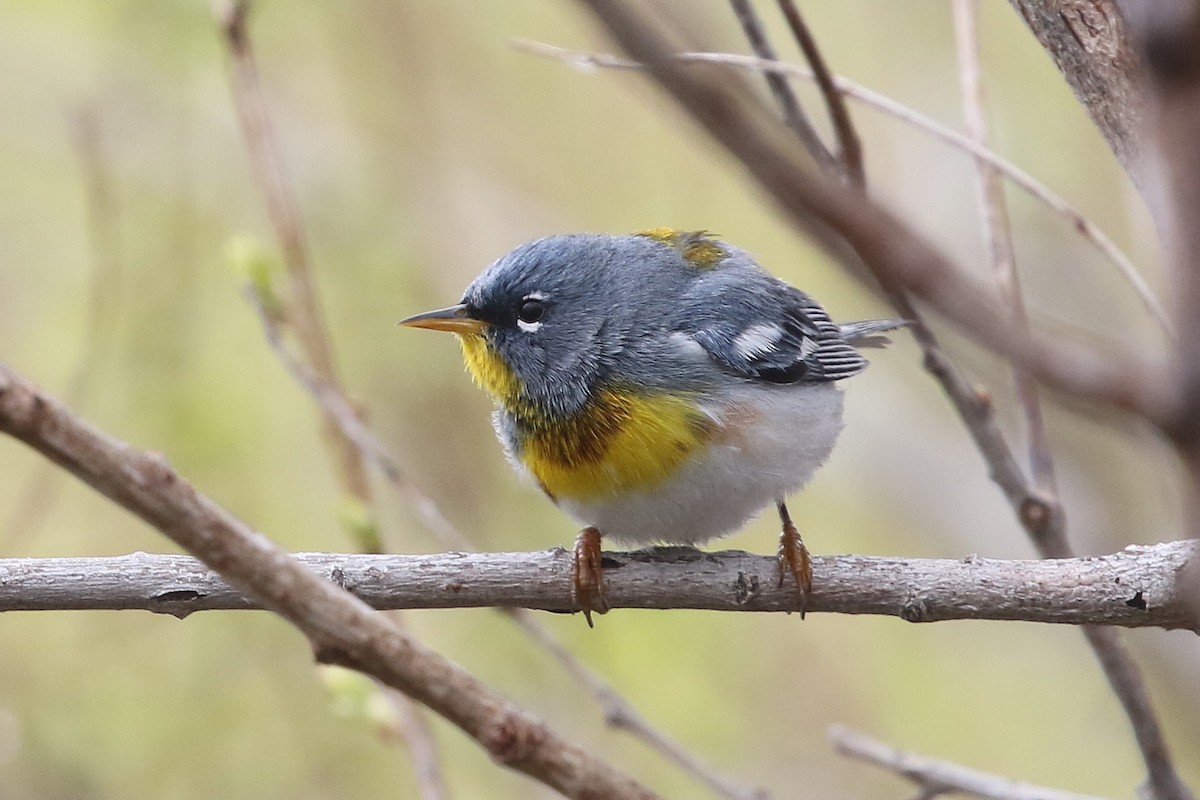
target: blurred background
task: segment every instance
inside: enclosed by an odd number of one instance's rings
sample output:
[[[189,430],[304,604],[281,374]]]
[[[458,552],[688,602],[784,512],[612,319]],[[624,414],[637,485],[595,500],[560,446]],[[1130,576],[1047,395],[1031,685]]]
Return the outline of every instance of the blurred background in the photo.
[[[298,200],[344,383],[420,486],[485,550],[528,550],[570,544],[573,523],[511,473],[489,427],[489,400],[468,381],[453,338],[394,328],[399,317],[453,302],[476,272],[515,245],[539,235],[578,230],[621,232],[661,226],[715,230],[845,319],[888,315],[888,309],[790,230],[735,165],[636,72],[581,71],[513,49],[514,36],[595,52],[613,50],[578,4],[556,0],[368,0],[298,4],[264,0],[250,20],[268,103]],[[4,0],[0,11],[0,359],[65,399],[103,431],[163,454],[200,489],[290,550],[353,551],[339,517],[344,507],[313,405],[271,354],[228,255],[234,239],[276,248],[230,102],[226,53],[207,5],[199,0]],[[882,618],[616,611],[588,631],[581,618],[542,615],[544,623],[657,725],[715,768],[782,798],[894,798],[911,792],[902,780],[832,754],[824,734],[840,722],[902,747],[1038,784],[1129,798],[1144,772],[1121,712],[1077,630],[1039,625],[961,622],[919,626]],[[410,761],[314,667],[305,641],[267,613],[209,612],[181,620],[141,612],[7,614],[0,618],[0,792],[6,798],[290,798],[415,797]],[[847,386],[847,428],[831,461],[791,507],[813,552],[948,557],[1031,557],[1034,553],[950,407],[904,335]],[[982,49],[995,148],[1068,198],[1127,250],[1156,290],[1164,285],[1145,207],[1049,61],[1005,2],[982,6]],[[1150,433],[1131,423],[1050,402],[1048,422],[1075,546],[1090,554],[1179,537],[1177,465]],[[708,797],[700,785],[632,738],[606,729],[597,704],[503,616],[478,610],[408,613],[413,634],[669,797]],[[803,6],[833,69],[953,127],[962,127],[948,2],[847,0]],[[1113,268],[1042,205],[1009,190],[1019,264],[1033,318],[1053,331],[1068,325],[1148,351],[1162,347],[1161,335]],[[165,538],[12,441],[0,441],[0,556],[62,556],[174,551]],[[985,272],[971,163],[964,155],[866,107],[854,106],[872,189],[961,264]],[[1186,780],[1200,787],[1200,646],[1190,633],[1128,632]],[[524,798],[551,793],[500,768],[447,724],[433,723],[454,797]],[[1005,366],[947,331],[947,343],[973,379],[989,387],[1013,437],[1022,435]],[[747,52],[727,3],[658,3],[684,17],[709,48]],[[410,508],[377,485],[384,544],[398,552],[440,551]],[[771,553],[777,524],[769,515],[720,545]],[[772,3],[758,3],[784,59],[798,59]],[[817,117],[820,106],[808,86],[797,87]]]

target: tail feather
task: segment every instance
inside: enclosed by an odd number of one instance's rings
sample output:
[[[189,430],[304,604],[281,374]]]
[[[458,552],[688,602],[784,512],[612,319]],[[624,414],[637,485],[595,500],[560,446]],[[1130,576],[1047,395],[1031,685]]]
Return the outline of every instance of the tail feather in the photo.
[[[882,320],[865,320],[839,324],[839,330],[842,337],[845,341],[857,348],[880,348],[892,343],[888,337],[880,335],[884,332],[907,326],[911,324],[910,320],[888,319]]]

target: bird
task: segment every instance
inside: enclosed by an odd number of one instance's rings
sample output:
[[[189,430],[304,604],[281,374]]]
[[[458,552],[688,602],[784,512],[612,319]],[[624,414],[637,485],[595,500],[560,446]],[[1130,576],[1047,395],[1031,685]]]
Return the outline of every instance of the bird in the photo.
[[[552,235],[522,244],[491,264],[471,282],[457,304],[405,318],[398,325],[456,333],[471,377],[494,399],[493,426],[511,464],[583,527],[574,544],[573,601],[592,627],[592,613],[606,613],[601,536],[624,543],[697,545],[738,530],[763,509],[774,504],[782,522],[777,568],[780,587],[790,574],[799,591],[801,615],[812,584],[811,557],[787,509],[786,498],[802,488],[830,454],[842,428],[843,394],[837,382],[860,373],[868,363],[858,349],[888,344],[883,333],[909,324],[899,319],[876,319],[837,324],[817,301],[766,271],[749,253],[708,232],[657,228],[627,235],[584,233]]]

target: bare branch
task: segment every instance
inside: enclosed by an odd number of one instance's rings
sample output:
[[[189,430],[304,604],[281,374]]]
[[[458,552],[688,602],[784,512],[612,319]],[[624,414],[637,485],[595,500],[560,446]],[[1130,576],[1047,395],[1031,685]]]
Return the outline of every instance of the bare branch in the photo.
[[[1009,0],[1053,60],[1128,174],[1137,183],[1139,179],[1138,138],[1141,129],[1141,97],[1138,90],[1139,62],[1117,4],[1112,0]]]
[[[443,546],[464,551],[476,550],[468,537],[458,530],[441,511],[435,501],[410,480],[398,457],[364,424],[346,399],[333,387],[323,382],[284,347],[277,321],[266,310],[257,294],[248,288],[247,298],[258,313],[269,345],[291,376],[340,428],[342,433],[384,477],[396,492],[414,508],[426,527]],[[544,649],[589,692],[603,710],[607,723],[640,739],[719,796],[728,800],[762,800],[767,796],[759,789],[743,786],[714,770],[655,727],[610,685],[576,658],[526,609],[511,607],[496,609],[508,614],[521,629]]]
[[[853,183],[860,188],[865,188],[865,172],[861,143],[845,104],[843,94],[836,88],[833,77],[816,42],[804,20],[798,7],[792,0],[778,0],[778,4],[801,51],[809,65],[822,96],[839,144],[838,159]]]
[[[1064,218],[1070,227],[1114,265],[1124,280],[1131,286],[1139,300],[1163,330],[1170,334],[1168,315],[1145,280],[1126,254],[1097,226],[1060,196],[1015,165],[985,147],[890,98],[866,88],[841,76],[834,76],[835,88],[844,95],[925,132],[953,147],[988,163],[1017,186]],[[583,69],[602,68],[641,70],[646,66],[637,61],[608,54],[575,51],[525,39],[514,39],[512,45],[526,52],[556,59]],[[673,56],[682,62],[723,64],[735,68],[754,71],[771,71],[808,80],[815,80],[814,74],[805,68],[785,62],[776,62],[735,54],[704,52],[685,52]]]
[[[249,35],[248,22],[251,4],[248,0],[212,0],[214,14],[221,28],[229,57],[231,90],[253,174],[259,188],[287,270],[289,293],[286,305],[286,318],[314,372],[326,383],[338,387],[340,380],[312,271],[302,218],[283,155],[268,112]],[[336,424],[326,418],[325,431],[338,467],[338,475],[344,490],[365,508],[370,508],[370,486],[361,456],[356,448],[342,437]],[[376,536],[376,541],[365,542],[367,549],[378,552],[381,548]]]
[[[815,580],[807,611],[895,616],[911,622],[975,619],[1200,630],[1200,623],[1182,601],[1176,575],[1199,545],[1184,541],[1148,546],[1133,546],[1107,556],[1051,560],[933,559],[839,556],[814,558]],[[294,559],[378,609],[504,607],[572,613],[569,552],[557,549],[527,553],[453,553],[422,555],[298,554]],[[187,556],[137,554],[118,557],[0,560],[0,610],[140,609],[182,615],[204,610],[255,608],[256,603]],[[795,594],[777,586],[774,556],[733,551],[706,552],[679,547],[605,553],[607,588],[613,608],[686,609],[757,612],[798,611]]]
[[[777,73],[765,72],[764,76],[783,114],[785,122],[799,138],[810,156],[823,168],[836,172],[840,171],[840,164],[823,143],[801,106],[787,79]],[[754,9],[751,0],[729,0],[752,49],[759,58],[769,61],[778,61],[777,56],[767,36],[765,28]]]
[[[1085,625],[1083,631],[1128,718],[1157,796],[1173,797],[1179,783],[1162,732],[1137,665],[1114,631]],[[1014,368],[1014,379],[1027,422],[1032,479],[1045,504],[1046,522],[1043,526],[1025,526],[1043,557],[1060,558],[1073,554],[1066,533],[1066,516],[1058,501],[1052,458],[1044,427],[1037,387],[1020,368]],[[985,162],[977,161],[986,240],[1002,294],[1012,307],[1017,324],[1026,324],[1003,194],[995,173]],[[986,145],[987,128],[979,66],[975,0],[955,0],[953,5],[964,107],[968,130],[976,143]]]
[[[921,791],[919,798],[930,798],[952,793],[969,795],[987,800],[1104,800],[1099,798],[1013,781],[1002,776],[982,772],[946,761],[930,758],[894,748],[865,735],[836,725],[827,733],[834,749],[843,755],[870,763],[900,775],[916,784]]]
[[[655,794],[501,697],[460,668],[401,632],[384,616],[328,581],[323,580],[194,488],[170,468],[162,456],[142,452],[91,427],[12,371],[0,364],[0,430],[19,439],[156,528],[218,572],[237,589],[284,617],[308,637],[319,661],[358,669],[405,693],[455,724],[503,765],[537,779],[571,798],[653,798]]]
[[[975,162],[984,239],[1000,294],[1012,310],[1015,324],[1027,326],[1027,316],[1020,286],[1008,212],[998,170],[978,157]],[[954,0],[952,5],[966,130],[970,139],[984,149],[988,144],[988,130],[981,74],[977,25],[977,0]],[[1018,399],[1024,413],[1029,449],[1030,470],[1034,485],[1048,499],[1057,495],[1053,464],[1036,383],[1022,369],[1014,368],[1013,377]]]

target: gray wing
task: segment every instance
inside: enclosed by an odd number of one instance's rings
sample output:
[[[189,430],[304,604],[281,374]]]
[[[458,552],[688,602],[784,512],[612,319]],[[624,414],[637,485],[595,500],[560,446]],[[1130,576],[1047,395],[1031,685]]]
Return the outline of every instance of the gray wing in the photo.
[[[785,284],[775,282],[772,292],[739,293],[735,291],[722,293],[719,314],[702,314],[687,333],[700,344],[711,358],[727,370],[744,377],[779,384],[834,381],[855,375],[868,363],[843,336],[842,331],[821,306],[805,294]]]

